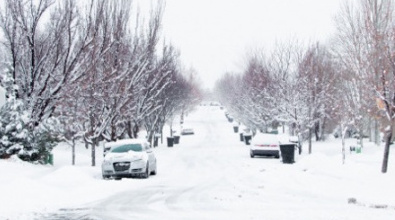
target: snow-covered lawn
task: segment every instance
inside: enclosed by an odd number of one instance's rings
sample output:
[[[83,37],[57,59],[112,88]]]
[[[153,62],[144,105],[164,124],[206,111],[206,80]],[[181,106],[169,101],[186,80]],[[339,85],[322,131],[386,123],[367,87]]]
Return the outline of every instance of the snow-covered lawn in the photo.
[[[182,136],[179,144],[170,149],[164,143],[154,150],[158,159],[158,175],[145,179],[102,180],[101,175],[102,148],[97,150],[97,167],[91,167],[90,151],[80,144],[77,149],[77,166],[71,166],[71,148],[64,143],[54,149],[54,166],[38,166],[23,162],[15,158],[0,161],[0,219],[126,219],[304,219],[395,219],[395,192],[393,185],[395,181],[395,152],[391,152],[387,174],[381,174],[382,148],[366,142],[361,154],[347,153],[346,164],[342,165],[340,140],[332,139],[323,143],[313,143],[313,154],[307,155],[306,143],[302,155],[297,155],[295,164],[284,164],[278,159],[261,157],[249,158],[248,147],[239,141],[239,135],[233,132],[232,124],[227,121],[222,110],[217,107],[202,106],[185,118],[185,125],[194,129],[195,135]],[[355,140],[350,139],[348,144],[352,144]]]

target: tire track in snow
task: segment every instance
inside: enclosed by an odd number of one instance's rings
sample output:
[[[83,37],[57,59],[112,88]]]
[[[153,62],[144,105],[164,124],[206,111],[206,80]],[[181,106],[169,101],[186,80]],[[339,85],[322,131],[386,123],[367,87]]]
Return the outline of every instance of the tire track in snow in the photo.
[[[227,123],[225,117],[221,112],[206,108],[205,117],[200,120],[191,121],[192,126],[196,126],[196,135],[181,137],[181,144],[169,149],[159,149],[166,151],[167,158],[159,161],[160,166],[158,175],[142,181],[137,186],[131,180],[131,190],[110,196],[103,200],[87,205],[87,209],[80,214],[88,219],[100,220],[111,219],[117,220],[126,219],[160,219],[165,215],[167,219],[212,219],[212,214],[218,219],[225,219],[232,215],[232,208],[237,207],[242,208],[243,199],[240,195],[249,191],[248,186],[241,186],[240,181],[248,175],[243,174],[245,168],[239,164],[241,157],[250,160],[244,144],[238,141],[237,135],[233,132],[231,124]],[[229,138],[235,139],[234,146],[229,146]],[[69,219],[81,219],[77,216]]]
[[[221,157],[221,151],[225,144],[221,144],[221,137],[225,137],[218,132],[219,127],[218,123],[223,124],[224,116],[222,120],[215,116],[214,117],[208,112],[207,116],[204,120],[195,122],[195,124],[204,128],[196,131],[196,136],[190,136],[195,141],[188,146],[181,146],[178,148],[168,150],[175,150],[178,155],[167,168],[177,170],[177,173],[166,173],[170,176],[166,177],[166,186],[157,189],[154,184],[132,191],[127,194],[123,194],[121,199],[118,195],[107,199],[101,203],[95,205],[94,211],[99,213],[92,216],[102,219],[126,219],[130,218],[145,219],[157,219],[161,213],[166,213],[166,217],[170,219],[183,218],[179,216],[201,216],[202,212],[210,214],[210,210],[217,213],[226,210],[220,205],[213,205],[213,201],[223,199],[218,193],[218,186],[228,183],[225,173],[222,169],[223,162],[218,162],[218,157]],[[115,212],[123,212],[122,217],[115,214],[112,210],[118,210]],[[160,174],[153,179],[160,179],[164,173]],[[183,174],[187,174],[188,178],[184,179]],[[188,137],[182,137],[181,144],[183,139]],[[181,147],[186,148],[180,150]]]

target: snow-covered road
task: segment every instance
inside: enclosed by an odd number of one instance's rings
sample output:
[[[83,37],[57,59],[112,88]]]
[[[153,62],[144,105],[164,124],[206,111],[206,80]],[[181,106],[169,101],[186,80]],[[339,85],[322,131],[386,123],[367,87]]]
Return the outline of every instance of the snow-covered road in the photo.
[[[395,163],[390,162],[389,173],[384,175],[379,172],[382,153],[380,148],[367,144],[362,154],[347,155],[347,163],[342,166],[339,141],[334,140],[323,143],[314,143],[313,155],[298,155],[295,164],[284,164],[278,159],[261,157],[250,159],[248,148],[245,144],[239,141],[239,134],[233,133],[232,124],[227,121],[222,110],[217,107],[202,106],[185,118],[185,126],[194,128],[195,135],[182,136],[179,144],[169,149],[163,142],[155,151],[158,161],[158,174],[147,179],[102,180],[100,167],[89,167],[89,150],[76,159],[85,163],[75,166],[66,166],[66,148],[59,147],[55,151],[55,166],[42,168],[25,164],[20,169],[18,163],[2,162],[2,166],[10,166],[26,174],[23,178],[8,172],[4,176],[14,179],[13,184],[21,190],[12,194],[5,190],[0,192],[9,202],[0,202],[0,211],[10,211],[4,219],[44,219],[57,220],[76,219],[92,220],[167,219],[228,219],[232,220],[257,219],[342,219],[356,220],[367,219],[395,219],[395,192],[387,187],[395,181]],[[19,184],[20,180],[29,181],[36,193],[26,190]],[[10,187],[12,183],[0,181],[0,186]],[[356,198],[356,204],[348,204],[349,198]],[[24,215],[14,214],[19,210],[24,211]],[[18,209],[10,204],[22,204]],[[46,196],[41,198],[40,191],[44,191]],[[103,159],[99,156],[98,165]],[[390,161],[395,159],[392,153]]]
[[[114,195],[99,202],[91,205],[91,216],[98,219],[159,219],[165,217],[169,219],[210,219],[214,218],[225,219],[239,215],[242,220],[249,215],[243,212],[249,210],[250,202],[244,203],[244,194],[249,199],[255,200],[260,198],[251,198],[259,195],[253,192],[263,188],[262,179],[258,176],[251,175],[257,171],[258,160],[254,161],[249,158],[248,149],[243,143],[238,141],[238,134],[233,133],[232,128],[218,107],[202,108],[199,116],[205,117],[187,117],[186,125],[195,129],[195,135],[182,136],[179,144],[172,148],[162,147],[157,149],[157,154],[159,166],[158,176],[152,176],[147,180],[141,180],[139,186],[135,187],[131,183],[131,190]],[[273,159],[267,159],[267,163],[279,164],[279,160]]]

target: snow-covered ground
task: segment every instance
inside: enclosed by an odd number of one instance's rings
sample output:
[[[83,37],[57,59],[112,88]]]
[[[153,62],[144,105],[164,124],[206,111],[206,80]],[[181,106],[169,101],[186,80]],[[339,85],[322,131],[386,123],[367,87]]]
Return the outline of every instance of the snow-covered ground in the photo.
[[[63,144],[54,149],[54,166],[37,166],[14,159],[0,160],[0,219],[89,219],[93,220],[122,219],[281,219],[342,219],[395,219],[395,192],[393,185],[395,181],[395,153],[391,152],[388,173],[381,174],[382,147],[367,143],[361,154],[347,153],[346,164],[342,166],[340,140],[333,139],[323,143],[313,143],[313,154],[308,155],[305,148],[302,155],[297,155],[295,164],[283,164],[279,159],[259,157],[253,159],[249,157],[248,147],[239,141],[239,135],[233,132],[232,124],[226,121],[223,111],[214,106],[203,106],[185,118],[185,126],[194,128],[196,135],[182,136],[179,144],[170,149],[163,142],[155,151],[158,161],[158,174],[147,179],[102,180],[100,166],[102,159],[102,148],[97,151],[97,167],[90,167],[90,151],[80,144],[77,150],[77,166],[71,166],[71,148]],[[356,140],[350,139],[348,145]]]

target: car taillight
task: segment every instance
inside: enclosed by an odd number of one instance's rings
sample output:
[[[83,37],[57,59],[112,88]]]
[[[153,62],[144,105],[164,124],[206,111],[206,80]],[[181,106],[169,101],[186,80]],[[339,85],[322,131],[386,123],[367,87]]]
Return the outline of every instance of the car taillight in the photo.
[[[267,145],[255,144],[256,147],[278,147],[278,145],[273,145],[275,144],[271,145]]]

